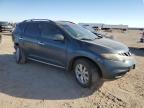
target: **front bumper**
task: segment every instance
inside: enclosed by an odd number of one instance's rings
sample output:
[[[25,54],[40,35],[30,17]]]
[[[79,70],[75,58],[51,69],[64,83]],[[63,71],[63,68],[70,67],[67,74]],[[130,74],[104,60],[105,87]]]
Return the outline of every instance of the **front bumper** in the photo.
[[[119,78],[126,74],[128,72],[133,69],[135,69],[135,67],[136,61],[133,59],[128,59],[124,61],[117,61],[107,60],[103,60],[102,65],[99,67],[101,67],[102,75],[104,79],[112,79]]]

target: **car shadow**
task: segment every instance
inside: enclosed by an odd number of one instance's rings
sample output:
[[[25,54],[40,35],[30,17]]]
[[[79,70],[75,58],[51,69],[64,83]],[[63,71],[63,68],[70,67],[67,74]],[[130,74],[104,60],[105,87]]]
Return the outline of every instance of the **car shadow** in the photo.
[[[130,51],[137,56],[141,56],[144,57],[144,48],[131,47],[129,47]]]
[[[73,76],[73,74],[65,71],[64,70],[53,67],[39,63],[34,62],[30,61],[26,64],[16,64],[15,61],[14,56],[11,54],[0,54],[0,92],[13,96],[22,98],[35,99],[57,100],[71,99],[75,99],[85,97],[91,95],[96,91],[103,85],[103,81],[102,80],[99,86],[100,87],[87,88],[83,88],[78,85]]]

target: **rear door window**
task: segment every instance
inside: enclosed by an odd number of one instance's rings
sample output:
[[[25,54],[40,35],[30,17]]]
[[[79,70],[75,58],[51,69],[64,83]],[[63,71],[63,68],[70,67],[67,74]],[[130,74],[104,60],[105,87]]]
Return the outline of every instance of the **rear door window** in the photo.
[[[34,22],[30,23],[27,23],[26,27],[24,31],[25,31],[25,35],[26,37],[35,38],[39,36],[40,36],[40,31],[38,23],[32,23]]]

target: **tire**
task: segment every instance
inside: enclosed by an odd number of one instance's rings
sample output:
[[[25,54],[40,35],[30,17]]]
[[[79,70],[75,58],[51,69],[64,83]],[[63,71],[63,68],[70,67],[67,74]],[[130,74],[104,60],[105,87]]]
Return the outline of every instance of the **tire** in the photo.
[[[100,81],[101,80],[99,75],[98,72],[99,71],[97,67],[90,61],[86,59],[78,59],[74,64],[74,70],[73,68],[75,75],[76,80],[82,87],[87,88],[89,88],[93,86],[97,88],[98,88]]]
[[[15,58],[17,63],[20,64],[25,64],[26,62],[26,56],[24,52],[20,47],[16,47]]]

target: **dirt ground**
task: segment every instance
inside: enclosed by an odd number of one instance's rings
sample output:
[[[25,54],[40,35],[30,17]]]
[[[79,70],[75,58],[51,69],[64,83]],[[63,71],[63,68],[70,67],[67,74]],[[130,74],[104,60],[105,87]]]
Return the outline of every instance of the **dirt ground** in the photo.
[[[21,65],[16,64],[13,53],[14,53],[13,45],[12,43],[11,36],[7,34],[2,35],[2,41],[0,45],[0,108],[114,108],[144,108],[144,50],[141,48],[144,48],[144,44],[138,42],[139,36],[140,31],[133,30],[129,31],[122,33],[119,31],[114,31],[111,33],[106,33],[114,36],[114,39],[122,42],[126,44],[131,50],[134,54],[137,62],[136,69],[131,71],[121,78],[117,80],[104,82],[99,90],[94,90],[81,88],[76,82],[72,75],[65,71],[57,68],[30,61],[27,64]]]

